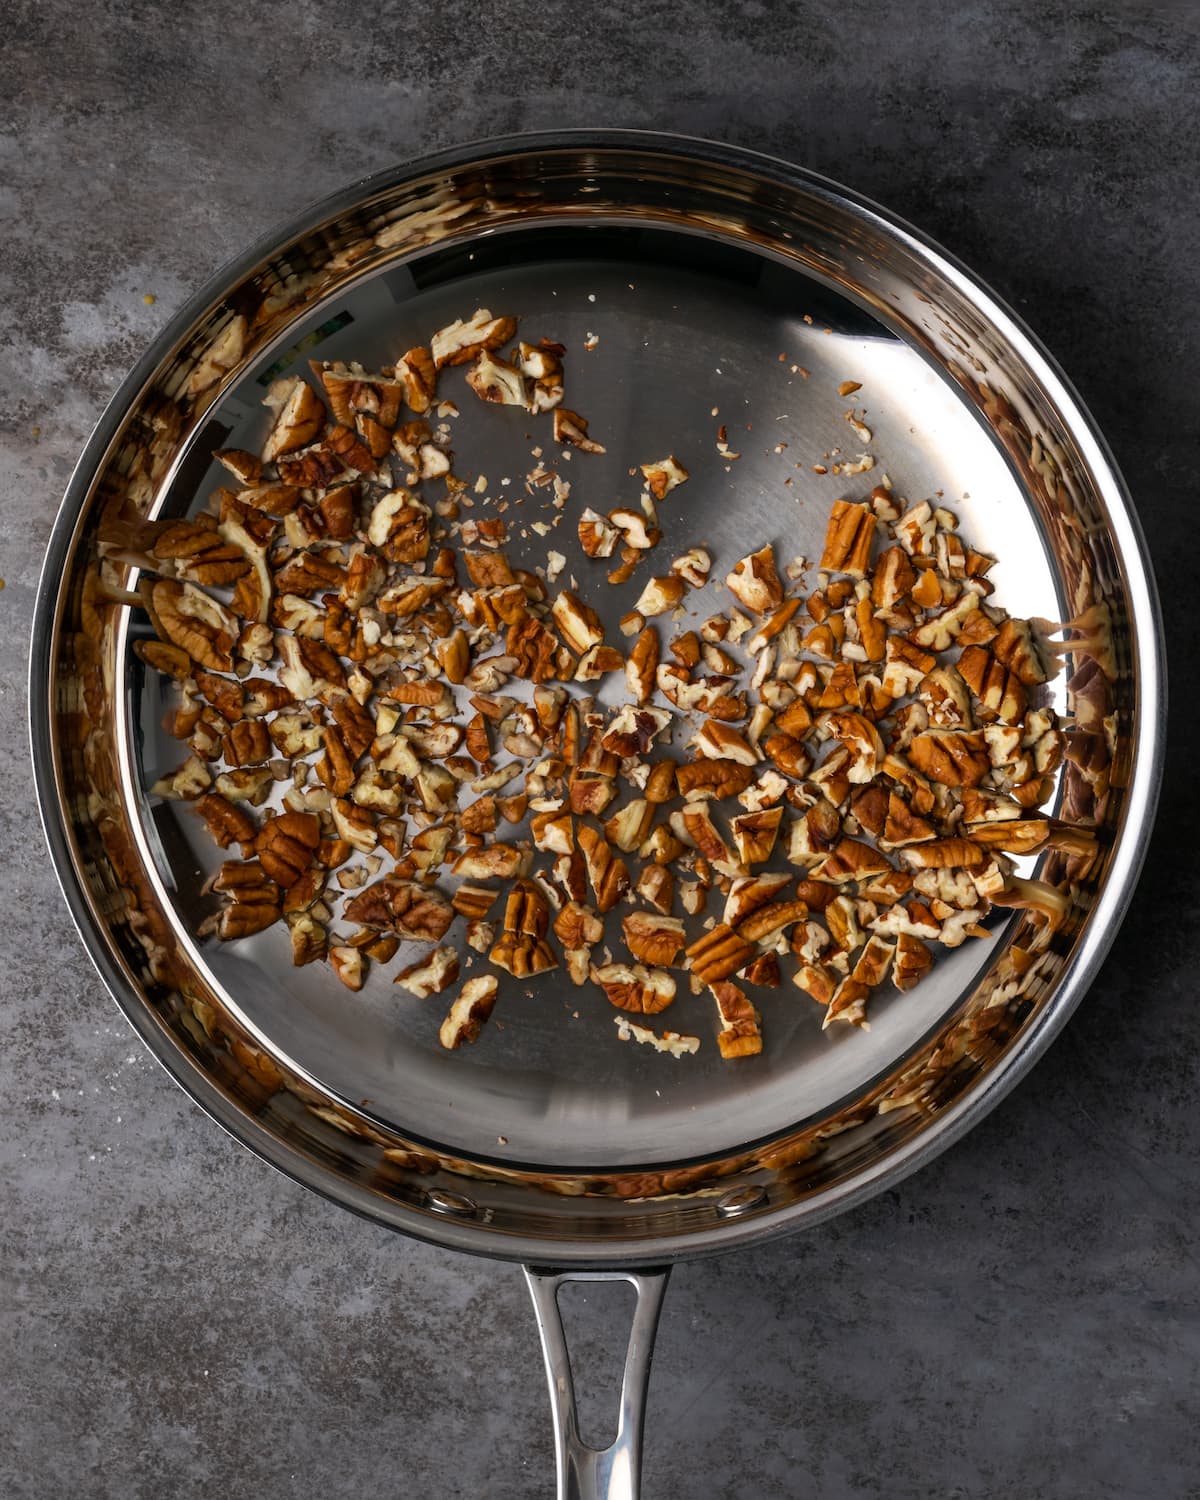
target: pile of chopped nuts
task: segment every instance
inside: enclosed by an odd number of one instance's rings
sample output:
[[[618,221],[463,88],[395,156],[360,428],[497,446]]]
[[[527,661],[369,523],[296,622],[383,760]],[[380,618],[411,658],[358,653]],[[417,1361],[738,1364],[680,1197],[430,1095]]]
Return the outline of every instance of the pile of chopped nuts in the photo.
[[[631,603],[613,641],[579,586],[556,588],[562,554],[532,573],[511,564],[503,505],[469,515],[485,486],[456,477],[438,387],[448,367],[464,365],[474,395],[551,421],[555,445],[602,453],[581,415],[564,407],[564,347],[516,342],[516,320],[479,310],[375,374],[335,361],[274,382],[265,398],[273,418],[262,450],[216,453],[232,480],[192,519],[140,523],[109,543],[108,552],[145,570],[139,592],[157,637],[136,642],[138,656],[179,685],[166,730],[192,752],[153,792],[190,801],[219,847],[238,851],[209,882],[221,902],[203,932],[231,942],[286,922],[296,965],[322,960],[355,992],[408,941],[426,946],[393,980],[419,1000],[443,993],[478,959],[523,981],[563,969],[574,986],[595,985],[617,1011],[618,1034],[682,1057],[701,1045],[696,1037],[633,1023],[675,1005],[681,986],[711,998],[720,1055],[734,1059],[762,1051],[761,1018],[745,988],[792,982],[824,1009],[824,1022],[866,1026],[870,994],[885,981],[907,992],[932,968],[933,950],[987,935],[983,921],[992,905],[1021,906],[1057,923],[1066,900],[1054,887],[1016,876],[1014,859],[1048,847],[1074,849],[1080,833],[1037,811],[1050,795],[1063,744],[1053,711],[1037,702],[1051,660],[1034,627],[990,603],[992,560],[963,542],[955,515],[924,500],[906,507],[886,485],[833,505],[814,589],[801,591],[802,561],[780,568],[770,543],[718,568],[700,544],[654,568],[659,508],[690,476],[674,456],[643,464],[637,503],[578,513],[575,528],[599,589],[627,586]],[[495,972],[466,978],[440,1028],[445,1048],[475,1041],[498,998]],[[603,678],[623,682],[622,702],[606,710],[591,695]],[[539,465],[534,483],[553,482],[559,512],[571,488]],[[686,626],[704,590],[713,606],[697,629]]]

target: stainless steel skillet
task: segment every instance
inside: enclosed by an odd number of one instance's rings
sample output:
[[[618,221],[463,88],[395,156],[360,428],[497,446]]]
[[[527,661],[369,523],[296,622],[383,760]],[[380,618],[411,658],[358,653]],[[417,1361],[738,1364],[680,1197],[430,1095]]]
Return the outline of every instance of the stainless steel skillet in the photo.
[[[438,1244],[552,1269],[531,1272],[558,1422],[561,1494],[635,1495],[641,1398],[665,1271],[640,1270],[787,1231],[851,1206],[930,1160],[1002,1097],[1063,1025],[1110,943],[1143,857],[1158,784],[1164,698],[1158,609],[1136,522],[1104,444],[1060,372],[1012,315],[943,251],[842,188],[782,163],[708,143],[616,132],[526,137],[447,152],[358,183],[246,253],[185,307],[135,369],[96,428],[71,482],[47,553],[31,655],[34,772],[48,839],[71,910],[103,978],[149,1048],[217,1122],[277,1167],[355,1211]],[[562,989],[507,993],[492,1033],[466,1054],[442,1055],[431,1011],[397,1006],[387,981],[351,997],[317,967],[293,972],[275,934],[223,949],[195,940],[209,851],[190,820],[146,795],[174,748],[157,731],[163,702],[129,647],[145,624],[119,597],[132,578],[98,556],[97,533],[115,514],[183,515],[208,495],[210,450],[256,432],[265,384],[313,356],[383,362],[476,305],[521,314],[523,326],[568,344],[571,400],[606,439],[608,459],[572,461],[573,504],[608,499],[634,455],[676,451],[693,472],[686,503],[665,512],[667,548],[703,541],[727,559],[766,539],[813,558],[830,502],[849,482],[813,473],[862,447],[843,420],[836,386],[858,380],[875,451],[902,495],[944,495],[977,545],[998,555],[997,595],[1013,613],[1076,622],[1056,705],[1073,720],[1058,816],[1098,828],[1100,854],[1087,863],[1050,855],[1039,873],[1070,891],[1070,914],[1047,941],[1019,914],[995,926],[991,938],[954,951],[918,989],[873,1008],[871,1032],[830,1039],[802,1002],[780,993],[763,1001],[767,1049],[754,1063],[723,1065],[711,1046],[677,1062],[613,1041],[611,1017]],[[556,1312],[557,1274],[627,1276],[641,1291],[619,1441],[599,1459],[581,1446],[572,1424],[569,1368]],[[530,445],[519,422],[462,455],[464,469],[516,479],[528,470]],[[715,427],[724,423],[738,460],[718,457]],[[527,556],[544,562],[546,541],[532,536]]]

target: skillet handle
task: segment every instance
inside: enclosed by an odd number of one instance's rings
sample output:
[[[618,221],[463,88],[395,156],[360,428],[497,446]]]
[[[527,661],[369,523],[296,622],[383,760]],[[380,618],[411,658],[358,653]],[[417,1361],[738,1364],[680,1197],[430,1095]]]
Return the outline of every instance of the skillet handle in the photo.
[[[639,1500],[643,1425],[653,1345],[670,1267],[623,1271],[564,1271],[526,1266],[524,1271],[534,1305],[548,1379],[555,1432],[558,1500]],[[575,1395],[569,1355],[558,1300],[559,1287],[569,1283],[621,1283],[633,1285],[637,1297],[624,1369],[617,1436],[609,1447],[598,1451],[583,1443],[579,1435]]]

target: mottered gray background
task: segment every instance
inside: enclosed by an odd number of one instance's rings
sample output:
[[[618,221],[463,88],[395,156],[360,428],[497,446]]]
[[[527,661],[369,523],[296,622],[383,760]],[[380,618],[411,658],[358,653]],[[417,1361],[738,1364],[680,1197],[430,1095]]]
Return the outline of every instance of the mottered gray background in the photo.
[[[193,288],[246,243],[317,196],[408,154],[507,130],[617,124],[702,134],[793,158],[877,198],[944,241],[1013,304],[1058,355],[1105,430],[1132,488],[1162,586],[1177,697],[1161,821],[1130,916],[1089,996],[1050,1056],[970,1137],[896,1191],[804,1236],[678,1270],[668,1295],[649,1402],[647,1500],[1018,1496],[1025,1500],[1129,1500],[1200,1495],[1198,1274],[1197,805],[1192,768],[1198,424],[1200,8],[1190,3],[898,3],[889,7],[684,0],[673,6],[541,3],[253,6],[9,0],[0,148],[0,705],[0,945],[0,1497],[173,1497],[532,1497],[552,1494],[552,1448],[533,1323],[518,1272],[407,1242],[342,1213],[279,1177],[225,1139],[142,1052],[97,981],[62,907],[31,804],[25,712],[26,643],[41,556],[71,463],[124,371]],[[615,1360],[621,1336],[592,1297],[577,1315],[583,1361]]]

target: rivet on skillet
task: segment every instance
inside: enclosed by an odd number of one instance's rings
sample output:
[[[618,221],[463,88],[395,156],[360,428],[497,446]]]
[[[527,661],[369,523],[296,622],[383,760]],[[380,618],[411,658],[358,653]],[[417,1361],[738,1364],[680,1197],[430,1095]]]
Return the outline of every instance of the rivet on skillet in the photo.
[[[467,1197],[450,1191],[438,1189],[429,1189],[424,1194],[426,1206],[438,1213],[463,1217],[473,1217],[479,1212],[475,1202]]]
[[[766,1188],[752,1185],[726,1193],[715,1205],[716,1214],[724,1218],[730,1218],[738,1216],[762,1205],[767,1199]]]

